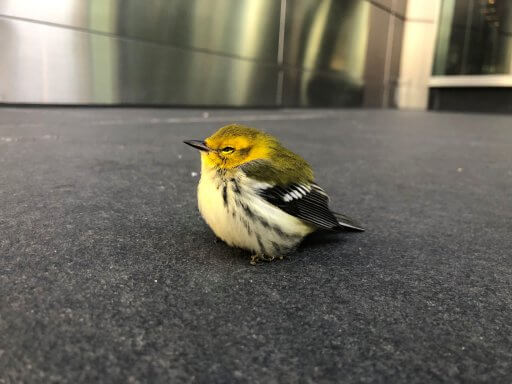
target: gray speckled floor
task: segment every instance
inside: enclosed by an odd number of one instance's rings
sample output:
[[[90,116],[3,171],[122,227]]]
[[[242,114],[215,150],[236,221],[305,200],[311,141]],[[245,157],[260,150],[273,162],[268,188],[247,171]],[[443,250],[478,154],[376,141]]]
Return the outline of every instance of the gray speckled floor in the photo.
[[[429,382],[511,382],[512,365],[512,120],[510,116],[359,110],[250,111],[138,109],[2,109],[0,118],[0,383],[71,382],[329,383],[354,382],[424,383]],[[234,121],[247,122],[277,135],[287,146],[303,155],[315,167],[317,180],[331,194],[334,208],[360,219],[368,229],[364,234],[314,235],[289,260],[251,267],[246,254],[217,242],[197,213],[195,194],[200,157],[181,140],[205,137],[223,124]]]

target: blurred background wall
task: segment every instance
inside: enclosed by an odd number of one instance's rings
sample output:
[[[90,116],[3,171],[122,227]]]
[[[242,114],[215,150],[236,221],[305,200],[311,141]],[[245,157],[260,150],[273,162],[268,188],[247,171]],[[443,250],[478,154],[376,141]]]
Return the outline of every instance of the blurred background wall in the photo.
[[[125,0],[0,0],[0,103],[207,106],[264,107],[319,107],[328,106],[426,108],[442,109],[450,103],[450,91],[473,88],[476,75],[482,88],[482,76],[500,76],[491,80],[502,90],[511,85],[510,0]],[[473,75],[453,85],[454,77]]]
[[[195,106],[387,106],[391,105],[398,72],[401,37],[406,0],[84,0],[0,0],[0,51],[2,55],[0,71],[0,103],[139,104],[161,104]]]

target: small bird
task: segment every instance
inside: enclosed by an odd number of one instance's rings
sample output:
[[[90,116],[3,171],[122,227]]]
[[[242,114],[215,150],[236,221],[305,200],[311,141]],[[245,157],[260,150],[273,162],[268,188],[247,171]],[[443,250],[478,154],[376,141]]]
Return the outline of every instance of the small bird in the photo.
[[[295,250],[306,235],[320,229],[335,231],[345,229],[360,231],[364,230],[357,222],[344,215],[331,211],[328,206],[329,198],[322,188],[315,183],[312,169],[303,158],[282,146],[276,138],[259,130],[239,124],[232,124],[223,127],[205,140],[186,140],[185,143],[201,151],[201,176],[198,188],[198,204],[201,214],[216,236],[231,246],[248,250],[254,253],[251,259],[251,264],[279,259]]]

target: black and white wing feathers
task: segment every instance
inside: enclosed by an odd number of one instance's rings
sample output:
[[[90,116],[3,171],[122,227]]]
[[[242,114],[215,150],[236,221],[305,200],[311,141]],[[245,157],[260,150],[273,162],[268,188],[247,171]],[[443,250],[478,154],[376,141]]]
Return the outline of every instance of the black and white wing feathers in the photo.
[[[301,184],[292,184],[285,186],[275,186],[259,190],[259,195],[270,203],[278,207],[289,214],[312,224],[320,228],[332,230],[336,230],[344,228],[361,231],[364,230],[357,222],[344,215],[335,213],[330,210],[328,204],[329,200],[328,196],[321,187],[314,183],[303,183]]]
[[[307,180],[312,176],[312,172],[308,164],[300,157],[281,147],[279,158],[282,167],[275,167],[269,160],[254,160],[243,164],[240,168],[248,177],[259,182],[260,186],[257,193],[265,200],[289,214],[323,229],[336,230],[344,228],[361,231],[365,230],[357,222],[344,215],[332,212],[328,206],[329,198],[322,188],[315,183]],[[300,180],[295,182],[291,180]]]

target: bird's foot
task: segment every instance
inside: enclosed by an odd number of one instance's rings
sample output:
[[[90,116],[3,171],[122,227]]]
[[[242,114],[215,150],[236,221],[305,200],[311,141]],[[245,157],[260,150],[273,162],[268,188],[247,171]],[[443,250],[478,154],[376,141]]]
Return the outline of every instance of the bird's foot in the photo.
[[[255,265],[260,262],[267,261],[265,262],[270,262],[276,259],[282,260],[283,258],[283,256],[272,256],[259,253],[251,256],[250,264],[253,265]]]

